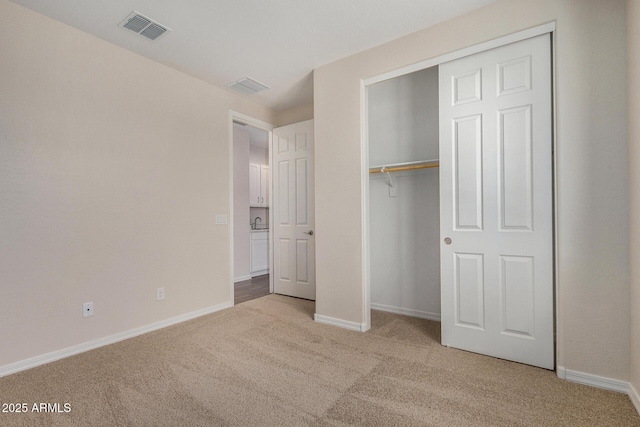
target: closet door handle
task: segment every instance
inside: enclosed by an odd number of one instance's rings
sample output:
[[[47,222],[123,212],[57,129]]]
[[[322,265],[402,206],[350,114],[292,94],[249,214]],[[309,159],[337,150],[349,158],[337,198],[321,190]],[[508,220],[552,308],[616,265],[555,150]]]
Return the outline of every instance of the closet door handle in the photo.
[[[445,239],[444,237],[444,242],[446,245],[450,245],[452,243],[452,239],[448,237],[446,237]]]
[[[314,234],[313,230],[311,230],[307,232],[302,232],[305,234],[307,234],[311,236]]]

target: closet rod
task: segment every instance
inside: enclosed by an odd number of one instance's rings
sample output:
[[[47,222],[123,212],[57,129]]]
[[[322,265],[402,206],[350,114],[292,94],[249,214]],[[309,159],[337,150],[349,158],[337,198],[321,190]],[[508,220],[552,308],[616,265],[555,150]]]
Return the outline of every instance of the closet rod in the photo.
[[[394,172],[410,170],[422,169],[439,167],[439,163],[428,163],[430,164],[410,165],[405,166],[387,167],[377,167],[369,170],[370,174],[386,172]]]

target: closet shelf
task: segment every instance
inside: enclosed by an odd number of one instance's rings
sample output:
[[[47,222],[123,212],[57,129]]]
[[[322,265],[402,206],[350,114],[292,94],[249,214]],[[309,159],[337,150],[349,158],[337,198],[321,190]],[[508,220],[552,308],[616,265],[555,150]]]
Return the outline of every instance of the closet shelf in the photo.
[[[439,159],[434,159],[432,160],[419,161],[415,162],[399,163],[384,165],[375,166],[370,168],[369,171],[370,174],[379,173],[394,172],[412,170],[431,168],[439,167]]]

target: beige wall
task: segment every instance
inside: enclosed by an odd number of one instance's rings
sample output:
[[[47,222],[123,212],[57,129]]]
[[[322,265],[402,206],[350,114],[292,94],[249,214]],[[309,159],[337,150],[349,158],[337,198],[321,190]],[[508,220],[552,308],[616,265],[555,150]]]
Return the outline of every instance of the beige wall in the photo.
[[[267,122],[275,122],[275,113],[246,100],[4,0],[0,0],[0,339],[0,366],[230,301],[230,226],[213,224],[216,213],[230,215],[229,148],[229,108]],[[82,319],[82,303],[93,301],[95,316]],[[166,299],[160,303],[155,300],[156,287],[165,287]]]
[[[361,180],[361,151],[360,80],[488,40],[552,21],[557,21],[556,60],[558,199],[558,277],[559,309],[557,322],[559,365],[567,369],[626,381],[629,377],[629,354],[628,197],[626,125],[625,2],[593,0],[503,0],[466,15],[317,69],[314,73],[314,105],[316,148],[316,203],[317,259],[317,314],[358,323],[364,322]]]
[[[276,125],[278,127],[296,123],[308,120],[313,119],[314,112],[313,107],[313,103],[308,104],[277,112]]]
[[[627,21],[628,77],[629,109],[628,113],[629,121],[629,159],[630,193],[630,265],[631,287],[630,291],[631,313],[631,383],[636,393],[640,393],[640,120],[637,119],[640,115],[640,0],[627,0]],[[640,405],[640,400],[636,400],[636,405]],[[636,394],[636,399],[640,399],[640,395]],[[640,406],[636,407],[640,412]]]

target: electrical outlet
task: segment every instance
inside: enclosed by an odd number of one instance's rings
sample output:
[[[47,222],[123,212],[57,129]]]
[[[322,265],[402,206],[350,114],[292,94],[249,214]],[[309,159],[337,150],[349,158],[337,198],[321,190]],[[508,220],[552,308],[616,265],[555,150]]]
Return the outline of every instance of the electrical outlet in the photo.
[[[88,302],[83,304],[83,317],[88,317],[93,316],[94,312],[93,304],[92,302]]]
[[[164,300],[165,296],[165,291],[164,287],[160,287],[162,288],[157,288],[157,292],[156,296],[158,301],[163,300]]]

